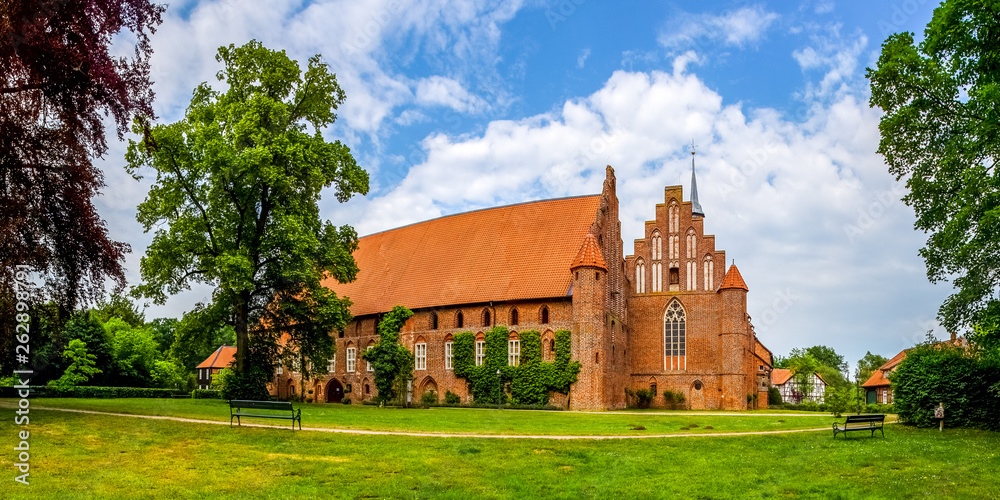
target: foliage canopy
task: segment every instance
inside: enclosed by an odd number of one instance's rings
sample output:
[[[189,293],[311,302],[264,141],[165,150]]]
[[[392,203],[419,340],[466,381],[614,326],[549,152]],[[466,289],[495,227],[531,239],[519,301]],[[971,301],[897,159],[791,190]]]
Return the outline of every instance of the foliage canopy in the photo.
[[[915,227],[930,234],[921,252],[931,283],[952,279],[956,291],[946,299],[939,311],[939,320],[950,332],[978,323],[988,305],[998,300],[1000,257],[1000,175],[996,170],[1000,146],[1000,3],[975,0],[947,0],[937,7],[920,43],[916,44],[912,33],[894,33],[884,43],[875,68],[866,70],[871,83],[870,105],[885,110],[879,126],[881,137],[878,152],[882,154],[897,180],[904,180],[909,191],[902,199],[916,211]]]
[[[325,141],[321,131],[336,119],[335,111],[346,99],[334,76],[317,54],[309,59],[305,72],[282,51],[272,51],[253,40],[242,46],[220,47],[216,59],[224,66],[217,76],[228,87],[222,92],[203,83],[196,88],[183,120],[167,125],[156,125],[138,142],[130,142],[127,155],[129,171],[138,179],[144,167],[155,172],[155,181],[145,201],[138,206],[137,220],[155,233],[140,266],[143,283],[133,291],[160,303],[196,282],[215,286],[212,308],[233,321],[236,334],[236,376],[253,378],[252,386],[268,378],[279,353],[277,338],[282,332],[290,336],[286,346],[304,359],[331,359],[334,345],[329,332],[343,328],[350,319],[348,302],[320,284],[328,276],[343,283],[353,281],[358,270],[352,256],[358,237],[351,226],[336,227],[321,219],[318,204],[322,190],[328,187],[340,203],[368,190],[368,174],[359,167],[345,144]]]

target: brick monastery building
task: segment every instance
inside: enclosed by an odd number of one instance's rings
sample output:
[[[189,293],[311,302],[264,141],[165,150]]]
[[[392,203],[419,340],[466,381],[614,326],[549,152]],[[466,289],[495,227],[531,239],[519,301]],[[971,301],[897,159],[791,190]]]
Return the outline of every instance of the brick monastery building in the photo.
[[[624,388],[655,388],[654,406],[664,406],[663,390],[682,391],[691,409],[743,410],[756,405],[755,398],[766,405],[773,356],[757,338],[746,309],[748,288],[734,264],[725,270],[725,251],[716,249],[714,236],[704,234],[705,217],[698,200],[692,163],[692,201],[683,201],[682,186],[665,187],[663,203],[655,206],[641,238],[634,240],[633,255],[623,256],[615,175],[609,165],[601,194],[530,202],[441,217],[360,238],[354,257],[360,270],[355,281],[344,285],[331,279],[325,284],[352,301],[353,321],[337,336],[335,357],[324,370],[315,366],[307,385],[316,401],[357,403],[375,396],[373,373],[359,354],[377,342],[376,326],[382,314],[401,304],[415,312],[402,329],[401,342],[415,354],[413,399],[430,390],[455,393],[469,403],[467,383],[452,373],[452,338],[460,332],[475,332],[479,341],[496,324],[510,329],[510,351],[519,350],[518,331],[541,331],[543,360],[552,360],[556,330],[571,330],[572,358],[583,366],[567,397],[553,393],[553,402],[574,410],[617,409],[626,405]],[[280,367],[271,388],[274,395],[284,398],[299,391],[300,374]]]

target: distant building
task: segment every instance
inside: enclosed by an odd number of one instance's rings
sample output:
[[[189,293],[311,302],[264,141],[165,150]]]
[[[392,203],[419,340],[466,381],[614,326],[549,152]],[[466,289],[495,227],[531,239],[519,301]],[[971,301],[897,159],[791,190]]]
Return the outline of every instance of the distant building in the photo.
[[[516,367],[521,349],[519,332],[539,331],[543,361],[554,357],[556,331],[571,331],[571,356],[583,366],[568,395],[552,394],[552,403],[576,410],[624,408],[626,388],[655,388],[654,406],[665,406],[664,389],[682,393],[691,409],[745,410],[766,399],[772,356],[757,337],[746,310],[748,287],[734,264],[726,268],[726,253],[716,247],[715,237],[705,233],[705,215],[697,199],[693,167],[691,201],[683,201],[682,186],[665,187],[663,201],[650,208],[650,218],[633,244],[633,255],[624,255],[616,177],[609,165],[601,194],[539,201],[460,213],[361,237],[354,257],[360,270],[354,283],[341,284],[330,278],[324,284],[352,302],[353,319],[342,332],[335,332],[336,358],[316,362],[327,370],[313,370],[305,385],[318,402],[361,402],[376,396],[372,371],[361,355],[378,341],[376,326],[382,315],[400,304],[416,312],[402,328],[400,340],[415,356],[412,399],[419,399],[422,393],[451,391],[470,402],[467,381],[453,375],[453,336],[469,331],[477,339],[476,364],[481,363],[484,334],[500,324],[510,331],[505,358]],[[277,398],[292,397],[302,374],[279,367],[269,388]]]
[[[823,403],[825,391],[827,384],[820,374],[814,373],[808,380],[807,384],[800,387],[793,377],[794,373],[792,370],[775,368],[771,373],[771,378],[772,386],[778,388],[783,402],[798,403],[805,401],[812,401],[818,403]]]
[[[209,389],[211,385],[213,376],[223,369],[231,366],[235,357],[237,349],[231,346],[221,346],[202,362],[197,367],[197,381],[199,389]]]

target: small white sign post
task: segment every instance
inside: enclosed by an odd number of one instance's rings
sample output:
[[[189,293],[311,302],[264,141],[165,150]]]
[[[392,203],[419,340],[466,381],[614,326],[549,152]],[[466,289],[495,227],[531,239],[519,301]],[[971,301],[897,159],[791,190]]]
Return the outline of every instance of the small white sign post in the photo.
[[[943,432],[944,408],[943,403],[939,403],[939,406],[934,409],[934,418],[939,419],[939,431]]]

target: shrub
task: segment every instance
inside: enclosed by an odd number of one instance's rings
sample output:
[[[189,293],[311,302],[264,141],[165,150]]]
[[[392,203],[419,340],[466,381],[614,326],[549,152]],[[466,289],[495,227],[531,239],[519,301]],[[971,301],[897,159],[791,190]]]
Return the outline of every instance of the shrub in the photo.
[[[461,403],[461,399],[460,396],[448,390],[445,395],[445,403],[451,405],[457,405]]]
[[[438,403],[438,396],[436,392],[432,390],[423,393],[421,397],[421,401],[424,406],[427,406]]]
[[[196,389],[191,392],[191,397],[194,399],[221,399],[222,395],[221,391],[212,389]]]
[[[781,396],[780,391],[777,387],[770,387],[768,391],[768,405],[782,405],[782,400]]]
[[[351,404],[351,399],[349,398],[345,398],[342,400],[342,404],[349,405]]]
[[[628,407],[642,409],[649,408],[650,404],[656,395],[654,391],[650,389],[632,389],[626,388],[625,390],[627,403]]]
[[[686,398],[683,392],[678,391],[676,392],[670,390],[666,390],[663,392],[666,408],[671,409],[683,409]]]

